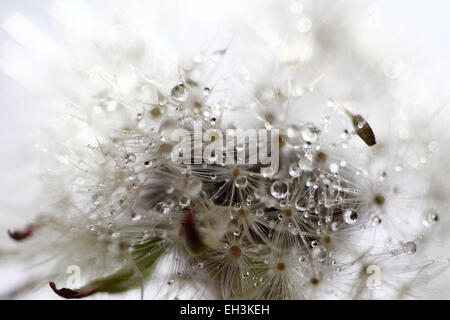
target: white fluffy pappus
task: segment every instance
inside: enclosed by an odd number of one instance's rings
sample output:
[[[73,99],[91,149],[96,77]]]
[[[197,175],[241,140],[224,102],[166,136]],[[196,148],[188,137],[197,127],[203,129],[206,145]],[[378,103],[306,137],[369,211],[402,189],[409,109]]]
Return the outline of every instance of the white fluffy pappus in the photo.
[[[384,48],[366,22],[368,2],[305,1],[203,2],[193,5],[187,1],[112,1],[54,1],[49,9],[57,31],[46,33],[19,12],[11,15],[2,26],[14,42],[3,47],[0,67],[35,99],[31,118],[20,124],[26,136],[15,154],[20,160],[34,152],[40,155],[27,161],[1,165],[4,172],[20,168],[21,176],[9,191],[27,189],[26,180],[39,179],[35,197],[28,202],[20,202],[20,194],[2,199],[0,222],[5,231],[0,258],[6,267],[21,263],[28,278],[3,294],[8,298],[28,296],[49,282],[55,294],[65,298],[107,298],[111,294],[123,294],[126,298],[321,299],[396,299],[433,297],[449,274],[446,251],[448,218],[449,173],[446,162],[449,156],[448,106],[416,80],[421,75],[408,60],[392,58],[404,54],[397,48]],[[172,137],[178,128],[192,133],[195,123],[200,123],[208,142],[199,142],[202,150],[218,137],[239,138],[239,129],[278,130],[279,169],[273,172],[261,170],[261,165],[227,164],[217,163],[218,155],[197,158],[197,142],[186,153],[196,155],[190,164],[173,162],[173,156],[181,153]],[[245,143],[225,150],[238,160],[240,149],[249,148]],[[270,150],[268,142],[249,149],[250,154]],[[74,266],[81,272],[76,284],[67,269]]]

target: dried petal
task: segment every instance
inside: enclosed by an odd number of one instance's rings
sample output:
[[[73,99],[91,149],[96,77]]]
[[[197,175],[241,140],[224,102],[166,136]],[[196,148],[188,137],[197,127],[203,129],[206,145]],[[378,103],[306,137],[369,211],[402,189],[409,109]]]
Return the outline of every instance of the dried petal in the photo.
[[[86,291],[81,290],[83,289],[75,290],[74,290],[66,288],[57,289],[55,284],[54,282],[50,282],[49,284],[52,289],[55,293],[61,297],[68,299],[79,299],[87,297],[97,292],[98,291],[98,287],[94,287],[93,289]]]
[[[193,254],[200,254],[206,247],[201,239],[200,235],[196,228],[195,223],[195,213],[191,210],[184,210],[184,220],[182,225],[187,246]]]
[[[8,230],[8,234],[10,237],[11,238],[16,241],[22,241],[26,239],[31,236],[34,232],[35,230],[33,226],[30,226],[25,229],[20,231],[16,230],[17,231],[12,231]]]

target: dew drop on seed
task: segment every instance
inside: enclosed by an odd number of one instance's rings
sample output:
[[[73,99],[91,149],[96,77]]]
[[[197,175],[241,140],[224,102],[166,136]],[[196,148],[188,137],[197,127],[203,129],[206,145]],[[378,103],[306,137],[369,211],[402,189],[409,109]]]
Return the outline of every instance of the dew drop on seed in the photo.
[[[335,163],[331,163],[329,167],[331,173],[335,174],[339,172],[339,166]]]
[[[298,196],[295,202],[295,206],[297,210],[303,212],[307,210],[308,202],[307,198],[303,196]]]
[[[170,208],[168,204],[163,202],[161,202],[156,205],[155,210],[159,213],[166,215],[170,212]]]
[[[142,216],[139,214],[137,214],[133,213],[132,216],[132,221],[136,222],[141,220]]]
[[[235,186],[240,189],[245,189],[247,187],[248,183],[248,181],[246,177],[242,176],[240,177],[238,177],[235,181]]]
[[[323,246],[316,246],[311,250],[311,254],[313,258],[320,262],[322,262],[327,258],[328,254],[327,249]]]
[[[153,165],[153,162],[149,160],[144,162],[144,167],[149,168]]]
[[[187,97],[187,93],[188,95],[186,88],[184,84],[179,84],[173,88],[171,92],[171,96],[175,99],[181,102],[185,101]]]
[[[274,176],[275,174],[275,172],[273,168],[269,167],[266,167],[261,169],[261,173],[264,178],[270,178]]]
[[[408,242],[406,242],[403,246],[403,248],[406,254],[411,255],[417,252],[417,247],[415,243],[411,241]]]
[[[319,132],[318,128],[317,128],[312,125],[305,125],[301,130],[301,135],[304,141],[308,143],[314,143],[317,141]]]
[[[288,192],[288,185],[286,182],[282,181],[278,180],[280,181],[275,181],[271,186],[271,195],[277,199],[283,199],[287,196]]]
[[[184,196],[182,197],[181,197],[179,201],[179,205],[183,208],[184,208],[188,207],[191,203],[191,199],[189,197],[185,196]]]
[[[358,218],[358,215],[356,211],[349,209],[344,212],[344,219],[345,223],[349,224],[353,224],[357,222]]]
[[[300,167],[298,163],[294,163],[290,165],[289,172],[290,176],[294,178],[299,177],[301,173]]]

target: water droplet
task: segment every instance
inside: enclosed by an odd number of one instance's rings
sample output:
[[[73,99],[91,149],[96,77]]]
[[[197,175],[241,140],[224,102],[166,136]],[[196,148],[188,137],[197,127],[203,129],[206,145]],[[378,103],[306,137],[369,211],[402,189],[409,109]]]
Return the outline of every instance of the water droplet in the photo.
[[[171,92],[171,96],[175,99],[181,102],[185,101],[187,97],[188,93],[186,88],[184,84],[179,84],[173,88]]]
[[[256,211],[256,215],[259,219],[260,218],[264,216],[264,209],[260,208],[261,209],[257,209]]]
[[[185,196],[184,196],[182,197],[181,197],[179,201],[179,205],[183,208],[184,208],[188,207],[191,203],[191,199],[189,197]]]
[[[235,181],[235,186],[240,189],[245,189],[247,187],[248,183],[248,181],[246,177],[242,176],[238,177]]]
[[[209,96],[211,92],[211,89],[207,87],[205,89],[204,87],[203,93],[205,96]]]
[[[301,130],[301,135],[304,141],[308,143],[314,143],[317,141],[318,137],[318,133],[320,132],[318,128],[312,125],[305,125]]]
[[[275,181],[271,186],[271,192],[272,196],[278,199],[283,199],[287,196],[289,189],[289,187],[287,183],[283,181],[279,180],[280,181]]]
[[[382,219],[378,216],[376,216],[372,218],[372,222],[371,220],[373,226],[376,226],[381,224],[382,223]]]
[[[311,250],[311,254],[313,258],[320,262],[324,262],[328,255],[327,249],[325,247],[320,245],[315,247]]]
[[[168,204],[163,202],[161,202],[156,205],[155,210],[159,213],[166,215],[170,212],[170,208]]]
[[[264,178],[270,178],[274,176],[275,174],[275,172],[273,168],[269,167],[266,167],[261,169],[261,173]]]
[[[133,164],[136,160],[136,156],[135,155],[131,153],[132,154],[127,154],[123,159],[123,163],[127,165],[129,164]]]
[[[132,221],[136,222],[141,220],[142,216],[139,214],[134,213],[131,215]]]
[[[298,22],[297,29],[302,33],[306,33],[310,31],[312,27],[312,23],[310,19],[307,17],[301,17]]]
[[[305,212],[307,209],[308,204],[308,200],[307,198],[303,196],[298,196],[295,202],[295,206],[298,211]]]
[[[406,254],[411,255],[417,252],[417,246],[414,242],[410,241],[408,242],[407,242],[403,245],[403,249]]]
[[[423,223],[426,227],[430,227],[436,224],[439,220],[439,216],[438,212],[434,209],[429,209],[424,212],[424,218]]]
[[[335,174],[339,172],[339,166],[335,163],[331,163],[329,167],[330,171],[330,172]]]
[[[358,213],[356,211],[348,209],[344,213],[344,219],[345,223],[349,224],[353,224],[357,222],[358,218]]]
[[[289,173],[291,177],[296,178],[294,177],[299,177],[301,173],[300,167],[298,163],[292,163],[289,169]]]

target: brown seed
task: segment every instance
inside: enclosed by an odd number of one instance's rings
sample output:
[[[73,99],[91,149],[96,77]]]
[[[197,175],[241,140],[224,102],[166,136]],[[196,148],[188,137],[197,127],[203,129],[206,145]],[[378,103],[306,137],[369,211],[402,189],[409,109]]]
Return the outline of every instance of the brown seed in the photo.
[[[330,242],[332,241],[330,236],[329,235],[325,235],[322,239],[323,243],[328,245],[328,244],[332,243]]]
[[[283,210],[283,215],[288,218],[292,217],[292,210],[291,208],[287,208]]]
[[[279,147],[281,148],[285,146],[286,144],[286,137],[282,135],[280,135],[279,138]]]
[[[233,178],[237,179],[236,178],[240,175],[240,169],[237,167],[235,167],[232,172]]]
[[[231,258],[236,260],[240,258],[242,252],[240,247],[236,245],[233,245],[233,246],[229,248],[229,253],[231,257]]]
[[[315,277],[311,279],[311,284],[314,285],[318,285],[320,281]]]
[[[240,217],[246,217],[248,214],[248,210],[244,209],[245,208],[240,208],[237,212]]]
[[[384,196],[383,196],[379,194],[377,194],[374,198],[373,200],[377,205],[382,206],[384,204],[385,200]]]
[[[376,144],[376,140],[375,135],[371,127],[365,119],[360,115],[351,115],[352,119],[353,125],[356,131],[355,131],[358,136],[369,146],[371,147],[375,145]]]
[[[279,262],[276,267],[278,269],[276,270],[283,271],[287,268],[286,267],[285,263],[281,262]]]
[[[327,158],[327,155],[323,152],[318,152],[316,156],[319,163],[320,162],[325,162]]]
[[[161,116],[162,114],[161,109],[157,107],[156,107],[152,109],[150,113],[153,118],[157,118]]]

